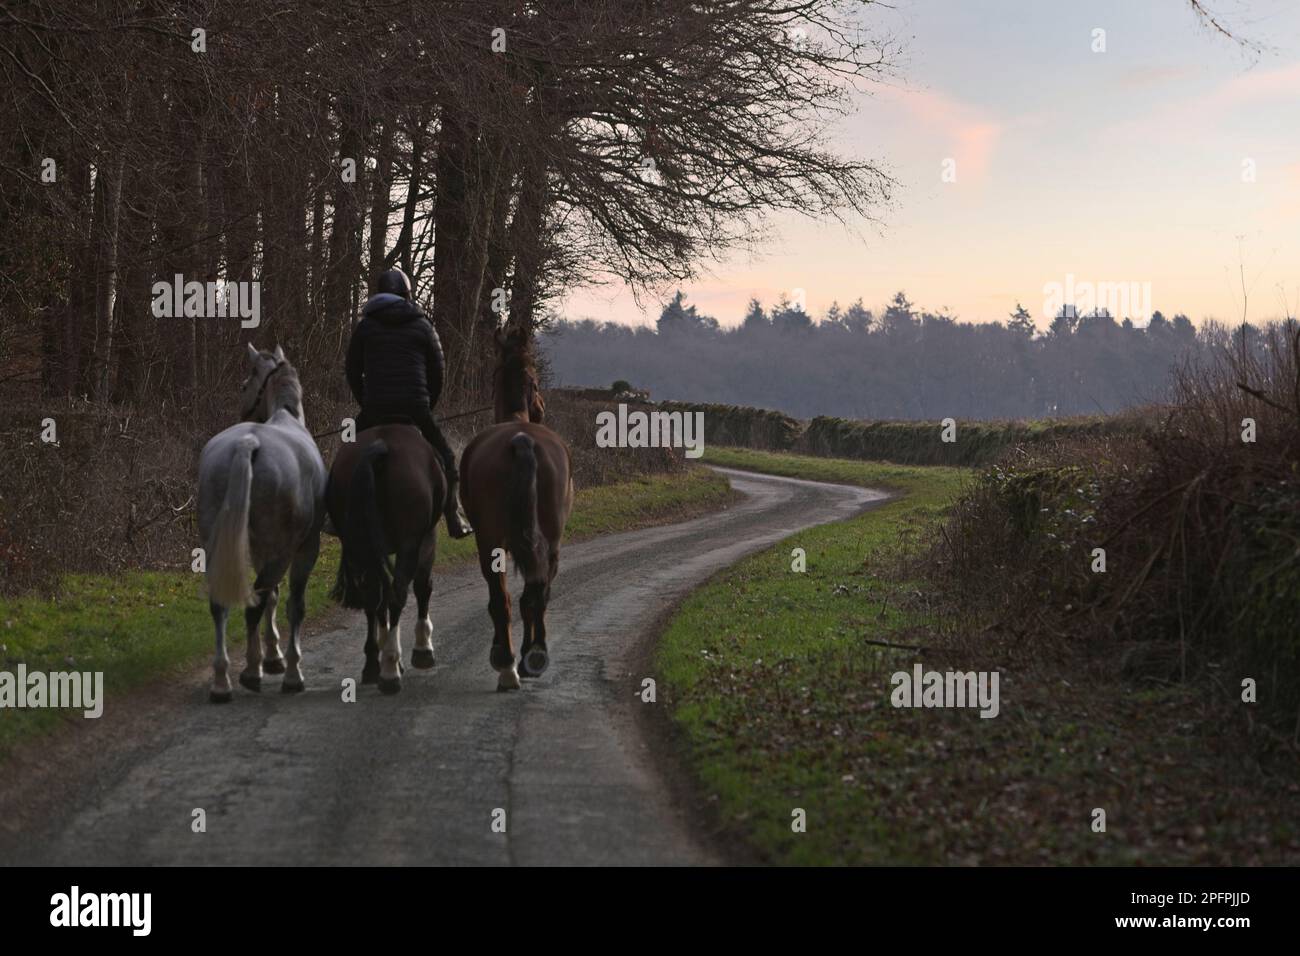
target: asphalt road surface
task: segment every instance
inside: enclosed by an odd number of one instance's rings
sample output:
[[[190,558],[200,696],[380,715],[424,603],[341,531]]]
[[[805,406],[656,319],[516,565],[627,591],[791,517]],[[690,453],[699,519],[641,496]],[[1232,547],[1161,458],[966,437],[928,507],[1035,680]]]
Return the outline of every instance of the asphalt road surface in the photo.
[[[851,516],[886,497],[881,492],[725,470],[744,499],[722,512],[689,522],[608,536],[564,547],[548,613],[550,668],[519,691],[499,694],[488,658],[491,635],[486,588],[475,567],[437,575],[432,610],[437,667],[428,671],[406,668],[402,693],[386,698],[372,685],[358,685],[356,703],[342,702],[341,680],[360,677],[365,620],[358,614],[345,626],[304,639],[305,694],[280,695],[278,677],[266,676],[260,696],[237,686],[232,704],[208,704],[209,669],[193,673],[152,703],[109,704],[93,731],[63,735],[38,762],[26,758],[0,786],[0,863],[88,865],[197,864],[704,864],[725,862],[695,824],[649,744],[642,714],[641,687],[649,648],[666,610],[718,570],[803,528]],[[413,601],[402,621],[403,657],[409,663],[414,634]],[[196,808],[205,813],[206,833],[192,828]],[[243,666],[242,651],[232,655],[232,674]],[[515,645],[521,635],[516,606]]]

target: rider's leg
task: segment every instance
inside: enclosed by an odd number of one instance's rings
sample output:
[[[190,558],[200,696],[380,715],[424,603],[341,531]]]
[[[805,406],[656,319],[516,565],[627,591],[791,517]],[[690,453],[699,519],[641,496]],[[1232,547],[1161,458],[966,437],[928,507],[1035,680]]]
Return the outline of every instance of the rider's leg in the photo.
[[[421,409],[418,414],[412,416],[418,428],[442,459],[447,482],[447,496],[444,509],[444,514],[450,536],[456,539],[467,537],[473,531],[460,513],[458,491],[459,482],[457,465],[453,451],[438,427],[429,409]]]

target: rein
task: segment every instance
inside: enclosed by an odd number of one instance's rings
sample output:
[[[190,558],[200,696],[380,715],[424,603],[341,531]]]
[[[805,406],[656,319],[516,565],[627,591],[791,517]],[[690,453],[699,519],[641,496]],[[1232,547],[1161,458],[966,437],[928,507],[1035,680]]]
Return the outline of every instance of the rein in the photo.
[[[441,416],[441,421],[447,421],[485,412],[493,410],[493,406],[490,405],[446,416]]]
[[[262,382],[251,406],[241,416],[241,421],[247,421],[256,410],[272,377],[286,365],[286,360],[280,360]]]
[[[490,405],[445,416],[439,416],[439,421],[444,422],[492,410],[494,406]],[[344,430],[342,426],[338,428],[328,431],[312,434],[313,439],[317,439],[330,436],[341,433]]]

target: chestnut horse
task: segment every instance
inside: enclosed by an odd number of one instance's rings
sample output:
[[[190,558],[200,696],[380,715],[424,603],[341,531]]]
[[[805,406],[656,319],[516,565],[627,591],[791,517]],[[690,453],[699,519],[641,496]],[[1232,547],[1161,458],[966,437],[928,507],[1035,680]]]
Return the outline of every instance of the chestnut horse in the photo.
[[[327,508],[342,543],[342,558],[332,596],[345,606],[366,611],[367,633],[362,683],[377,683],[381,693],[394,694],[401,690],[400,616],[413,583],[417,604],[416,638],[411,666],[424,669],[435,666],[429,609],[436,542],[436,525],[444,509],[446,482],[438,454],[415,426],[408,424],[381,424],[361,432],[355,442],[344,444],[331,466],[326,494]]]
[[[561,537],[573,504],[574,491],[569,449],[558,435],[541,423],[544,411],[528,333],[516,328],[496,333],[497,360],[494,374],[495,424],[477,434],[463,452],[460,465],[462,503],[475,534],[481,570],[490,590],[489,611],[495,628],[490,663],[498,673],[498,691],[519,689],[521,677],[539,677],[549,663],[546,642],[545,614],[552,581],[557,572]],[[508,551],[526,583],[519,604],[525,631],[517,669],[510,634],[510,606],[504,557]]]

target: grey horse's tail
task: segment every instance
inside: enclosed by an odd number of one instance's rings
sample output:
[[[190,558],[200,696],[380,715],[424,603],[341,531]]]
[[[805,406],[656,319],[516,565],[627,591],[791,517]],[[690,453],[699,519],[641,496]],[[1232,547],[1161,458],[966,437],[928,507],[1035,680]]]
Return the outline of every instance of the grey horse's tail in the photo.
[[[250,597],[249,576],[251,569],[249,546],[248,521],[253,455],[260,445],[258,438],[250,434],[238,439],[228,472],[225,499],[215,521],[208,546],[207,577],[211,601],[225,607],[241,607],[247,605]]]
[[[392,571],[387,562],[388,549],[377,499],[378,492],[375,468],[377,461],[388,455],[388,446],[382,441],[375,441],[363,450],[351,476],[348,495],[345,525],[341,530],[342,554],[336,583],[331,596],[346,607],[366,610],[368,591],[373,601],[376,584],[380,598],[386,600],[391,583]]]
[[[537,463],[534,439],[526,433],[520,433],[511,440],[513,462],[508,495],[508,542],[516,567],[528,582],[544,580],[547,557],[543,552],[547,543],[538,526],[537,509]]]

